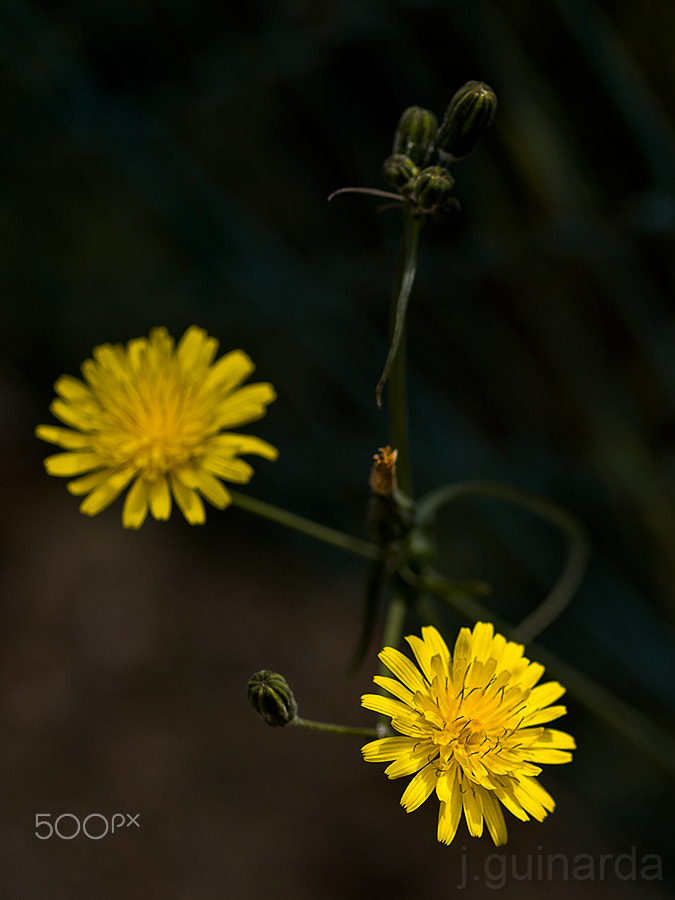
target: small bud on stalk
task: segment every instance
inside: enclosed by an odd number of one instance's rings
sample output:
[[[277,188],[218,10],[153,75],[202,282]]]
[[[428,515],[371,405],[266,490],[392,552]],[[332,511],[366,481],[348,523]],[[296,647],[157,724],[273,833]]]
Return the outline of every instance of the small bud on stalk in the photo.
[[[479,139],[492,122],[497,108],[497,99],[493,90],[486,84],[476,81],[470,81],[457,91],[451,100],[442,123],[435,137],[435,144],[440,153],[445,153],[456,159],[466,156],[473,150]]]
[[[293,721],[297,713],[297,704],[293,694],[287,682],[283,676],[270,670],[262,670],[252,675],[248,683],[247,694],[252,706],[270,726],[282,727]]]
[[[419,169],[409,157],[403,154],[395,154],[388,157],[385,161],[382,168],[382,173],[385,181],[402,192],[416,178],[419,173]]]
[[[430,166],[423,170],[416,180],[412,194],[412,199],[422,213],[433,213],[445,207],[449,202],[454,184],[454,180],[447,169],[439,166]]]
[[[401,116],[395,134],[392,151],[393,155],[402,154],[408,156],[417,166],[424,166],[429,159],[433,150],[433,143],[437,128],[437,116],[431,111],[417,106],[413,106],[406,109]]]

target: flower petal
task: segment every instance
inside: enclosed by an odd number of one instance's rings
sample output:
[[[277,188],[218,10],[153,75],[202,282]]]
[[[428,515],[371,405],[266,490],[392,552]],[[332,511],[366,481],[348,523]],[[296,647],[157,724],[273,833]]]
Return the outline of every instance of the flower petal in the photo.
[[[418,691],[424,692],[428,690],[428,686],[425,682],[420,672],[406,656],[395,648],[387,647],[380,652],[379,657],[385,666],[407,687],[413,692]]]
[[[127,528],[138,529],[144,522],[148,512],[149,504],[150,486],[142,477],[138,477],[129,490],[125,499],[122,516],[122,521],[123,527]]]
[[[170,489],[167,477],[163,476],[150,486],[148,499],[151,513],[156,520],[168,520],[170,516],[172,503]]]
[[[365,745],[361,749],[362,753],[365,760],[371,762],[388,762],[396,759],[402,755],[408,755],[412,750],[415,745],[415,740],[405,737],[388,737],[375,740]]]
[[[63,476],[67,477],[84,473],[101,467],[101,460],[97,453],[85,452],[68,451],[47,457],[44,461],[45,469],[50,475]]]
[[[103,480],[92,490],[79,507],[80,511],[84,514],[92,516],[97,514],[110,505],[127,486],[136,473],[132,469],[118,471],[108,470],[108,477]],[[73,482],[68,486],[72,489]]]
[[[436,769],[433,765],[429,764],[416,774],[406,788],[400,800],[401,804],[408,813],[413,811],[425,802],[436,787],[437,775]]]
[[[469,832],[471,836],[480,837],[483,831],[483,814],[482,805],[477,790],[471,782],[463,778],[459,788],[461,792],[462,802],[465,818]]]
[[[493,841],[496,846],[500,846],[506,843],[508,835],[503,813],[498,801],[493,792],[488,790],[481,790],[481,798],[484,818]]]

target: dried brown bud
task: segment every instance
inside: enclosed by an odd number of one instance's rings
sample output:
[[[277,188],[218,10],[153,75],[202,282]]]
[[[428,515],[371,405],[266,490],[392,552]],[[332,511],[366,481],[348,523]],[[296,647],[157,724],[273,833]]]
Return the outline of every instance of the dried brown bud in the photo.
[[[373,458],[374,462],[370,475],[369,483],[371,491],[376,495],[388,497],[396,487],[396,462],[398,451],[388,446],[380,448]]]

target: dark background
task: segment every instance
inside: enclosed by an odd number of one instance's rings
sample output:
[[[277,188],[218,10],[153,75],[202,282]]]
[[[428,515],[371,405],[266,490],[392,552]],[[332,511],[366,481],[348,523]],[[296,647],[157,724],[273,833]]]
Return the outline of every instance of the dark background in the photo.
[[[453,169],[463,213],[450,227],[426,227],[409,325],[412,451],[418,492],[454,480],[490,478],[548,495],[583,519],[594,543],[590,570],[573,604],[540,640],[666,728],[672,727],[675,686],[672,637],[675,608],[675,64],[675,7],[670,1],[484,0],[405,2],[142,0],[133,3],[1,1],[0,6],[0,281],[0,440],[2,444],[0,691],[0,897],[4,898],[239,898],[446,897],[460,884],[464,850],[477,874],[494,849],[489,838],[471,841],[463,824],[451,848],[435,844],[436,801],[407,817],[397,804],[404,786],[361,762],[358,740],[267,728],[245,704],[245,681],[259,667],[279,668],[291,680],[305,716],[370,724],[358,701],[376,668],[372,653],[356,679],[344,675],[358,632],[364,565],[234,510],[209,510],[206,527],[149,521],[138,534],[121,529],[119,503],[92,520],[80,515],[62,480],[46,478],[34,426],[45,421],[57,375],[73,373],[97,343],[128,340],[161,323],[177,336],[193,322],[219,337],[223,351],[242,346],[257,364],[256,378],[273,381],[279,398],[255,430],[281,449],[278,463],[259,462],[247,492],[361,536],[371,455],[388,438],[372,394],[384,360],[388,302],[401,218],[368,197],[325,198],[342,185],[386,187],[379,176],[400,112],[413,103],[442,114],[454,90],[469,78],[488,81],[500,97],[497,118],[476,152]],[[570,700],[566,726],[580,743],[573,764],[543,772],[559,808],[543,824],[509,821],[508,865],[525,872],[530,853],[580,855],[637,853],[637,877],[572,881],[507,878],[503,896],[666,897],[672,848],[672,782],[652,762]],[[524,514],[488,502],[465,502],[444,519],[443,568],[451,577],[487,579],[495,612],[516,622],[543,597],[562,563],[560,538]],[[104,839],[37,840],[35,813],[140,813],[140,825]],[[641,881],[639,859],[648,852],[662,855],[665,882]],[[494,895],[485,878],[475,877],[472,895]]]

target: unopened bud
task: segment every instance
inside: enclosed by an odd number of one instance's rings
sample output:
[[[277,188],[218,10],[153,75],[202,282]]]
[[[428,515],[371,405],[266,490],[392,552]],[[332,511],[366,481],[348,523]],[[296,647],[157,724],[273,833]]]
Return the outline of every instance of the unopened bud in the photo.
[[[454,180],[447,169],[439,166],[430,166],[423,170],[416,180],[412,194],[412,198],[422,213],[433,213],[447,205],[451,198]]]
[[[394,154],[387,158],[384,163],[382,169],[382,173],[385,181],[392,186],[400,190],[402,190],[412,181],[416,178],[419,173],[419,168],[415,164],[410,157],[403,154]]]
[[[248,683],[247,694],[250,702],[254,709],[261,715],[268,725],[282,727],[288,724],[297,716],[297,704],[292,691],[283,676],[270,670],[262,670],[252,675]]]
[[[413,106],[406,109],[401,116],[394,138],[392,153],[407,155],[417,166],[423,166],[430,158],[437,129],[437,118],[432,111],[417,106]]]
[[[437,149],[457,159],[468,155],[474,148],[477,142],[493,120],[497,106],[497,99],[493,90],[486,84],[476,81],[470,81],[457,91],[451,100],[442,123],[436,135],[435,142]]]

